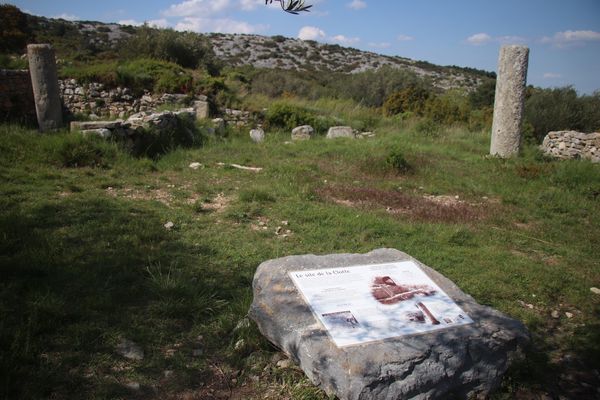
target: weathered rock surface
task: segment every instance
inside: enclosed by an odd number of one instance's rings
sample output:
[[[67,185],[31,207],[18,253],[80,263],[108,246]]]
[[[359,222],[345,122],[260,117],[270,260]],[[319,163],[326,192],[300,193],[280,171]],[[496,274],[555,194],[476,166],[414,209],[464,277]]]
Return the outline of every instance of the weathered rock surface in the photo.
[[[501,46],[498,64],[498,74],[496,86],[490,154],[504,158],[518,155],[521,144],[521,130],[523,118],[526,83],[528,65],[529,49],[525,46],[513,45]]]
[[[252,141],[256,143],[258,143],[263,142],[265,138],[265,134],[264,130],[260,128],[258,128],[250,130],[250,136]]]
[[[291,139],[294,140],[307,140],[311,139],[314,134],[314,129],[312,126],[308,125],[302,125],[304,126],[299,126],[293,129],[291,135]]]
[[[545,138],[541,146],[541,150],[546,154],[561,159],[587,159],[595,163],[600,162],[600,133],[593,133],[587,134],[574,131],[558,131],[554,132],[549,132]]]
[[[391,249],[380,249],[366,254],[344,254],[320,256],[311,255],[293,256],[264,262],[258,268],[253,281],[254,299],[249,314],[266,337],[299,364],[310,380],[329,394],[337,395],[341,400],[370,400],[472,398],[482,398],[499,385],[510,361],[521,354],[521,349],[529,342],[529,335],[522,324],[489,307],[480,305],[445,277],[402,252]],[[340,348],[336,347],[301,296],[288,275],[289,271],[306,270],[413,260],[418,263],[427,275],[449,295],[476,323],[429,333]]]
[[[337,126],[333,127],[330,127],[329,129],[326,137],[329,139],[340,138],[355,138],[356,134],[352,128],[348,126]]]

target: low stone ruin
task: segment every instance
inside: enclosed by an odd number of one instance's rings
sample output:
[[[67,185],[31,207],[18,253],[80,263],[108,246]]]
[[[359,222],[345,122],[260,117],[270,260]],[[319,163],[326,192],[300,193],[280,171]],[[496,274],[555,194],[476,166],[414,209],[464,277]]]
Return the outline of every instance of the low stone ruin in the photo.
[[[550,156],[561,159],[585,159],[596,163],[600,162],[600,132],[587,134],[574,131],[555,131],[549,133],[544,139],[540,149],[545,153]]]
[[[253,282],[254,298],[249,313],[263,335],[299,365],[311,381],[330,395],[335,395],[341,400],[380,400],[403,399],[423,400],[456,398],[460,399],[483,398],[500,385],[503,375],[513,360],[519,357],[531,338],[523,324],[489,307],[481,305],[445,277],[402,252],[391,249],[379,249],[367,254],[309,255],[287,257],[265,262],[258,267]],[[467,325],[448,327],[444,329],[343,347],[336,346],[325,328],[314,315],[291,279],[290,272],[301,271],[308,274],[312,270],[327,268],[346,268],[358,265],[380,264],[409,260],[415,262],[427,276],[447,294],[474,322]],[[338,284],[344,286],[344,279],[340,276]]]
[[[328,139],[343,138],[355,138],[357,134],[352,128],[353,127],[345,126],[335,126],[329,128],[326,138]]]

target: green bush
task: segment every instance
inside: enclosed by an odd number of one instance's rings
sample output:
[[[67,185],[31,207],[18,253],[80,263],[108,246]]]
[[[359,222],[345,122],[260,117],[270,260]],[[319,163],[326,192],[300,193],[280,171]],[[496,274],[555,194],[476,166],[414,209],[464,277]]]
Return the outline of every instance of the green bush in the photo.
[[[80,134],[74,134],[66,137],[58,146],[56,152],[56,158],[59,164],[64,167],[93,167],[108,168],[115,161],[117,154],[117,150],[114,144],[108,142],[104,139],[96,136],[84,136]]]
[[[82,83],[97,82],[103,83],[109,87],[124,86],[131,88],[136,94],[140,94],[147,90],[151,90],[158,93],[187,93],[193,90],[193,78],[191,74],[178,65],[170,62],[148,59],[138,59],[131,61],[120,63],[112,61],[94,64],[72,65],[61,68],[60,73],[61,78],[73,78]]]
[[[590,96],[578,96],[576,91],[571,87],[549,89],[531,88],[530,86],[525,105],[525,120],[533,126],[533,137],[540,143],[549,131],[566,130],[576,130],[586,132],[592,132],[600,129],[600,91]]]
[[[175,63],[182,67],[194,69],[201,68],[206,70],[212,74],[218,73],[220,67],[215,56],[210,43],[204,36],[190,32],[177,32],[171,29],[157,29],[144,25],[136,30],[136,33],[120,46],[122,57],[133,59],[142,57],[162,60]]]
[[[412,85],[394,93],[388,97],[383,105],[383,111],[385,116],[392,116],[401,113],[408,112],[412,112],[418,115],[422,115],[424,110],[427,99],[431,96],[431,92],[422,86]]]
[[[325,133],[330,126],[338,124],[330,118],[315,113],[305,108],[282,102],[272,104],[269,108],[265,117],[265,129],[278,129],[291,130],[300,125],[311,125],[317,133]]]
[[[387,168],[399,174],[403,174],[412,173],[413,169],[412,165],[406,160],[402,151],[398,148],[393,148],[389,153],[386,158],[386,164]]]
[[[136,156],[143,156],[156,159],[165,154],[177,148],[200,146],[204,143],[205,137],[202,132],[196,125],[194,120],[180,117],[176,121],[176,126],[172,129],[168,129],[150,128],[144,132],[130,150]]]
[[[434,137],[440,135],[441,125],[435,121],[429,118],[423,118],[416,123],[414,128],[417,133],[426,136]]]

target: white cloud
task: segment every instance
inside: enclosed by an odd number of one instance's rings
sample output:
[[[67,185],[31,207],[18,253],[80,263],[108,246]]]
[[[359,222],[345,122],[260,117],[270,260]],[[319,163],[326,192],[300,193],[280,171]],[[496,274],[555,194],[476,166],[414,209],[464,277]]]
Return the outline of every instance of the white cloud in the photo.
[[[402,34],[397,37],[398,42],[399,41],[410,41],[414,40],[414,37],[407,35]]]
[[[384,49],[382,48],[387,48],[391,47],[391,43],[387,42],[370,42],[369,41],[368,46],[374,48],[379,48]]]
[[[557,32],[554,36],[550,37],[544,37],[542,40],[543,43],[547,43],[559,47],[566,47],[576,45],[582,45],[588,42],[596,41],[600,41],[600,32],[597,32],[589,30],[580,30],[576,31],[569,30],[562,32]]]
[[[336,35],[330,38],[331,41],[346,45],[351,45],[360,42],[360,39],[356,37],[347,37],[343,35]]]
[[[263,0],[240,0],[240,5],[243,11],[251,11],[255,9],[260,6],[264,6],[265,5]]]
[[[557,73],[546,72],[548,73],[544,73],[543,76],[544,79],[557,79],[562,78],[562,75]]]
[[[493,40],[491,36],[486,33],[477,33],[467,38],[467,42],[470,44],[478,46],[489,42]]]
[[[494,39],[502,44],[518,44],[525,43],[526,39],[522,37],[519,36],[514,36],[508,35],[504,36],[501,36]]]
[[[353,0],[352,2],[348,3],[348,7],[353,9],[356,10],[363,9],[367,7],[367,5],[365,1],[361,0]]]
[[[117,23],[121,25],[127,25],[136,26],[140,26],[144,23],[133,19],[125,19],[123,20],[119,20]]]
[[[264,25],[253,25],[243,21],[239,21],[227,18],[207,18],[185,17],[175,25],[175,29],[181,31],[204,32],[233,33],[249,34],[256,33],[266,30],[268,27]]]
[[[59,19],[63,19],[69,21],[74,21],[79,20],[81,19],[77,16],[72,14],[62,13],[62,14],[51,17],[52,18]]]
[[[302,40],[315,40],[324,39],[326,36],[325,32],[319,28],[311,26],[305,26],[300,29],[300,30],[298,34],[298,38]]]
[[[204,17],[210,16],[224,11],[231,5],[230,0],[187,0],[180,3],[171,5],[167,10],[163,11],[163,16],[176,17],[191,17],[201,15]]]

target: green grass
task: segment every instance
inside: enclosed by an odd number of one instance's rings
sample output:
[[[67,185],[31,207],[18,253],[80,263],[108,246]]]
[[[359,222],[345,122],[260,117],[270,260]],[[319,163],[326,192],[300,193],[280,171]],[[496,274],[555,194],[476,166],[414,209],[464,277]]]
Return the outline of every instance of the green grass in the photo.
[[[252,144],[247,134],[207,142],[202,148],[177,149],[155,160],[131,157],[118,146],[61,133],[43,135],[14,126],[0,126],[0,276],[0,399],[87,398],[102,399],[182,396],[191,393],[201,398],[214,390],[249,398],[326,399],[295,369],[278,369],[271,360],[275,351],[244,318],[252,299],[251,282],[257,266],[265,260],[292,254],[362,252],[386,246],[404,251],[444,274],[478,300],[525,322],[535,339],[525,362],[511,370],[497,398],[512,398],[518,391],[547,392],[569,396],[577,392],[558,378],[565,371],[576,373],[600,368],[600,298],[589,290],[600,285],[600,166],[581,161],[549,162],[528,147],[522,157],[512,160],[488,159],[488,135],[441,128],[437,135],[424,135],[412,124],[399,124],[400,130],[389,120],[379,121],[375,139],[330,141],[323,138],[286,145],[289,133],[269,132],[264,144]],[[128,361],[115,352],[116,343],[125,338],[134,341],[146,351],[143,361]],[[455,207],[438,206],[425,196],[457,196],[466,203]],[[416,204],[413,213],[396,214],[385,211],[403,201]],[[264,167],[259,173],[218,166],[219,162]],[[280,225],[292,232],[286,239],[275,233]],[[138,392],[123,386],[131,380],[142,384]],[[360,199],[353,208],[334,201]],[[188,164],[201,162],[205,167],[193,171]],[[562,314],[558,321],[549,316],[554,309]],[[392,167],[410,165],[410,174]],[[348,116],[370,117],[348,109]],[[168,231],[163,225],[170,220],[175,226]],[[533,310],[522,306],[519,301],[534,305]]]

